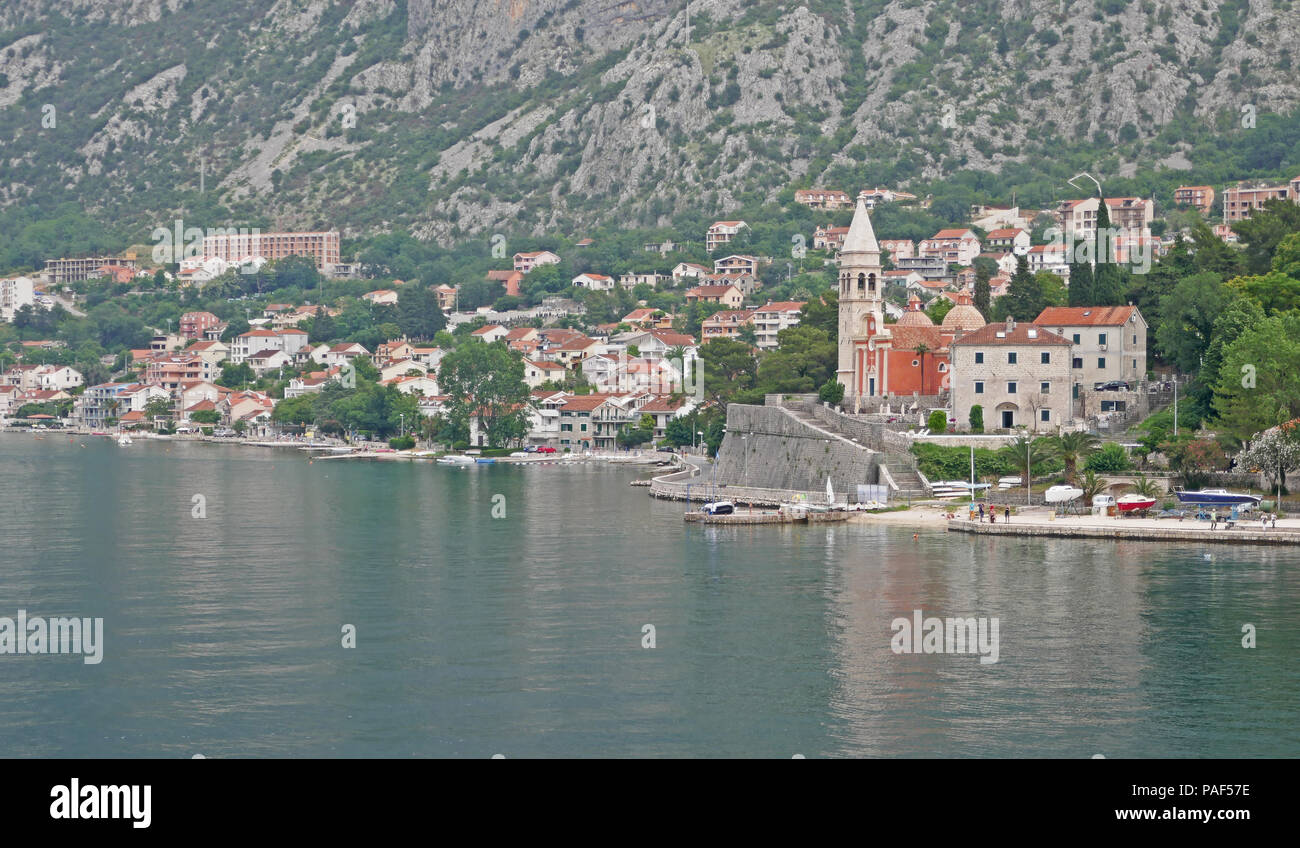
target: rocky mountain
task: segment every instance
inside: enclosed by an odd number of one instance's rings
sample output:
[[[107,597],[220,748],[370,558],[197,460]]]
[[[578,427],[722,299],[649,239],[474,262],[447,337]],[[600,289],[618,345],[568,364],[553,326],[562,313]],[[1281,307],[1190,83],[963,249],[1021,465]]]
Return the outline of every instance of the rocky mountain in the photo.
[[[1294,125],[1300,86],[1291,51],[1300,40],[1298,0],[851,0],[130,0],[10,0],[0,7],[0,215],[49,213],[70,202],[138,237],[183,215],[200,226],[338,227],[353,236],[401,227],[445,243],[484,232],[569,232],[598,223],[663,224],[686,211],[711,216],[775,198],[795,184],[854,189],[874,184],[926,190],[962,171],[964,184],[1002,198],[1014,188],[1024,202],[1048,202],[1081,166],[1141,191],[1162,172],[1209,182],[1300,165]],[[1224,150],[1240,150],[1227,174]]]

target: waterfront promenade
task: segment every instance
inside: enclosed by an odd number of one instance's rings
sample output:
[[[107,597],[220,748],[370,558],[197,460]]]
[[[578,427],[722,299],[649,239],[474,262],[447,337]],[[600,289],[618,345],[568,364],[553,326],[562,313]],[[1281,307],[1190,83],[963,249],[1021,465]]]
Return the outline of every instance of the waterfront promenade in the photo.
[[[1222,519],[1214,530],[1210,530],[1210,522],[1193,519],[1114,517],[1088,515],[1078,516],[1054,516],[1043,510],[1015,513],[1007,524],[999,511],[997,523],[969,521],[964,511],[947,523],[948,531],[991,536],[1027,536],[1065,538],[1101,538],[1165,542],[1207,542],[1239,544],[1300,545],[1300,519],[1291,518],[1279,519],[1275,527],[1265,528],[1259,520],[1238,521],[1230,529]]]

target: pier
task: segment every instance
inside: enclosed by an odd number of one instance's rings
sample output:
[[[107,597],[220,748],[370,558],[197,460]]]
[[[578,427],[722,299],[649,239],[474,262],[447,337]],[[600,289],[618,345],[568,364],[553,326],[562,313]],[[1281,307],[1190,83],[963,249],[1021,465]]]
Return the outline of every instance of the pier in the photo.
[[[1192,520],[1089,516],[1059,516],[1049,519],[1048,514],[1030,512],[1013,515],[1010,523],[1005,523],[1000,514],[996,524],[974,522],[961,517],[948,521],[947,531],[990,536],[1020,536],[1062,538],[1099,538],[1174,543],[1181,542],[1280,545],[1300,545],[1300,519],[1280,519],[1275,527],[1264,528],[1258,520],[1239,521],[1229,528],[1222,519],[1212,531],[1209,522]]]

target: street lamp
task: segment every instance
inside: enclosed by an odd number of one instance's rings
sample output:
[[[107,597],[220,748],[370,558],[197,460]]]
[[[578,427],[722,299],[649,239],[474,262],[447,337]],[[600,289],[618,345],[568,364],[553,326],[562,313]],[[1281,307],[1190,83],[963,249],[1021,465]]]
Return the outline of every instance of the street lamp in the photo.
[[[1069,180],[1067,182],[1076,188],[1080,187],[1073,182],[1082,177],[1086,177],[1093,182],[1096,187],[1098,196],[1100,197],[1102,193],[1101,185],[1096,179],[1086,172],[1082,172]]]
[[[404,437],[404,413],[399,413],[400,432],[399,436]]]

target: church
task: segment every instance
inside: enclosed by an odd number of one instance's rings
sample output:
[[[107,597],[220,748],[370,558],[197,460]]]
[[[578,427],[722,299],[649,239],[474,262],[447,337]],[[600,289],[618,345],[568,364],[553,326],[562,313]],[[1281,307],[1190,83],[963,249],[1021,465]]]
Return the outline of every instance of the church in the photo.
[[[853,219],[840,251],[837,379],[845,388],[842,407],[855,412],[874,407],[882,400],[938,395],[950,387],[950,342],[959,334],[984,327],[985,319],[972,304],[969,293],[957,294],[957,302],[938,327],[920,308],[920,300],[914,297],[897,324],[884,323],[884,286],[880,252],[864,197],[859,196]]]

